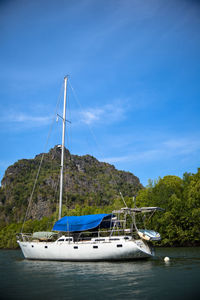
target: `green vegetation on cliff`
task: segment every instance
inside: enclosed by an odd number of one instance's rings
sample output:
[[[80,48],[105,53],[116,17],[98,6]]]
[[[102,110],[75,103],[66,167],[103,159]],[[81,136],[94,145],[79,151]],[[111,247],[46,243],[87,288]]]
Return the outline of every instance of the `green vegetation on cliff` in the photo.
[[[94,206],[103,207],[112,204],[116,197],[119,197],[119,189],[124,195],[131,196],[137,193],[142,187],[138,178],[129,172],[119,171],[113,166],[107,163],[100,162],[92,156],[87,155],[83,156],[71,155],[68,150],[65,150],[64,180],[63,193],[63,204],[68,206],[69,208],[73,208],[78,204],[82,206]],[[42,155],[41,153],[34,158],[28,160],[24,159],[17,162],[6,170],[0,189],[0,222],[6,224],[23,222],[31,193]],[[44,216],[49,217],[56,211],[59,195],[60,148],[56,146],[47,153],[45,153],[41,170],[33,197],[28,218],[37,219],[42,219]]]

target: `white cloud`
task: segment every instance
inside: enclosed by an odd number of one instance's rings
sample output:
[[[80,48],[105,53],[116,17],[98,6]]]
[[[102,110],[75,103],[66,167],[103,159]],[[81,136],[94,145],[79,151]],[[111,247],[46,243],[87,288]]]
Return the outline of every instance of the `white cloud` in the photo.
[[[195,139],[188,138],[182,139],[180,138],[167,140],[159,143],[157,142],[152,149],[147,150],[135,149],[134,150],[132,145],[131,148],[133,149],[127,148],[127,150],[129,153],[121,156],[117,156],[111,157],[100,158],[100,160],[110,163],[119,163],[123,162],[142,163],[146,162],[146,163],[150,162],[163,160],[175,158],[185,158],[189,155],[191,155],[200,151],[200,143],[198,137]]]
[[[13,115],[9,116],[9,121],[17,123],[29,122],[36,123],[41,125],[42,124],[48,124],[51,118],[46,116],[45,117],[43,116],[34,116],[26,114],[20,113],[16,115]]]
[[[163,143],[163,147],[164,146],[170,151],[175,153],[173,154],[189,154],[194,152],[198,150],[200,150],[200,143],[199,139],[185,138],[181,139],[182,138],[178,139],[171,139]]]
[[[11,113],[8,112],[7,115],[0,116],[1,129],[2,128],[9,128],[10,125],[12,128],[13,129],[23,129],[35,127],[44,126],[50,124],[50,123],[52,120],[52,116],[41,116],[33,115],[16,111]],[[14,124],[14,128],[13,126]]]
[[[79,113],[81,122],[87,124],[101,123],[105,123],[109,124],[124,119],[126,111],[128,110],[127,99],[123,100],[117,100],[115,101],[111,104],[105,105],[101,107],[93,108],[89,108]]]
[[[102,118],[100,117],[103,116],[104,112],[102,109],[89,109],[89,110],[81,112],[80,115],[81,113],[81,122],[88,124],[90,124],[98,121]]]
[[[126,155],[122,156],[114,157],[102,158],[99,160],[110,163],[129,162],[138,162],[142,161],[142,162],[151,160],[157,158],[162,153],[158,150],[150,150],[146,151],[140,151],[136,152],[136,151],[131,154]]]

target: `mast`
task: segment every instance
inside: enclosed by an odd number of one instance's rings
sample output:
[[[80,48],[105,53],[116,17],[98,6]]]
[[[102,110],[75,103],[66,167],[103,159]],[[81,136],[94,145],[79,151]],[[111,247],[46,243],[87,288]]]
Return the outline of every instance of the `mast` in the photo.
[[[64,99],[63,112],[62,123],[63,121],[62,134],[62,140],[61,157],[61,161],[60,178],[60,189],[59,206],[59,215],[58,219],[60,219],[62,215],[62,204],[63,186],[63,174],[64,158],[65,140],[65,133],[66,115],[66,102],[67,88],[67,84],[68,76],[64,77]]]

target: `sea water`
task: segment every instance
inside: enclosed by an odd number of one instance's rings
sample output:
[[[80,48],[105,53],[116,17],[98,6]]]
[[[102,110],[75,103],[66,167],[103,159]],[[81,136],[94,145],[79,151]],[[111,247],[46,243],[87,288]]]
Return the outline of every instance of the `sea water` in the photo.
[[[109,299],[166,299],[199,299],[200,291],[200,248],[158,248],[156,251],[156,257],[152,259],[123,262],[67,262],[45,261],[29,261],[24,259],[20,250],[0,250],[0,299],[33,299],[37,300],[42,299]],[[166,255],[170,258],[170,262],[163,262]]]

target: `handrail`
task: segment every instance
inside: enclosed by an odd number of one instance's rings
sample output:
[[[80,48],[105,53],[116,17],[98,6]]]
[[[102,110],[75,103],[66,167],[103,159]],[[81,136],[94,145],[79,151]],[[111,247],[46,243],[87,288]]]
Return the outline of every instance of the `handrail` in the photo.
[[[76,238],[72,235],[74,239],[74,242],[89,241],[90,241],[93,239],[108,239],[109,237],[109,240],[115,238],[122,235],[126,236],[131,233],[131,230],[129,229],[117,229],[115,230],[111,230],[93,231],[89,231],[81,232]],[[44,239],[40,238],[34,238],[32,233],[17,233],[16,235],[18,240],[25,241],[34,241],[32,240],[39,241],[44,241]],[[51,241],[54,239],[48,238],[50,239],[46,238],[45,241]],[[117,234],[117,235],[114,234],[118,233]]]

